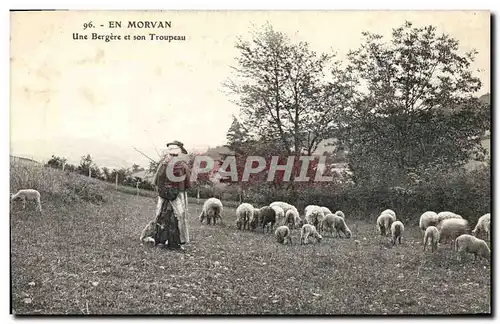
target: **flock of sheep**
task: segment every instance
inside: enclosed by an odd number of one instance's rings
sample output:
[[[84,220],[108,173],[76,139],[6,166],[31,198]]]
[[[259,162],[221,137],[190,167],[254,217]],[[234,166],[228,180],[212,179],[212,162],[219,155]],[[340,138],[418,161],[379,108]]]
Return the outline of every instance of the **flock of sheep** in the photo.
[[[262,232],[272,232],[276,224],[278,226],[274,233],[278,243],[285,244],[292,244],[291,233],[292,228],[301,229],[300,244],[307,244],[312,236],[319,243],[323,238],[321,234],[330,233],[333,238],[334,229],[338,238],[341,234],[346,238],[351,238],[352,234],[345,221],[345,214],[341,211],[332,212],[326,207],[311,205],[307,206],[304,211],[304,217],[301,218],[297,208],[285,202],[278,201],[257,209],[248,203],[241,203],[236,210],[236,227],[240,230],[254,230],[258,227],[262,227]],[[484,236],[490,241],[490,212],[480,217],[471,235],[468,222],[459,215],[448,211],[437,213],[429,210],[421,215],[419,225],[423,235],[424,251],[429,244],[433,253],[438,248],[438,244],[450,241],[454,251],[458,252],[458,259],[461,260],[464,253],[473,253],[475,261],[478,256],[490,260],[490,249],[485,241],[478,236]],[[377,219],[376,226],[381,236],[390,235],[392,244],[400,243],[405,229],[403,223],[396,219],[396,214],[391,208],[382,212]],[[220,200],[216,198],[210,198],[205,201],[199,218],[200,222],[206,219],[208,225],[212,222],[215,226],[217,220],[222,218],[223,206]]]
[[[287,243],[292,244],[291,228],[301,229],[300,244],[308,244],[310,236],[318,242],[322,240],[321,232],[330,233],[332,237],[334,230],[338,238],[341,234],[346,238],[351,238],[352,234],[345,221],[345,214],[341,211],[331,212],[328,208],[315,205],[308,205],[304,211],[304,218],[301,218],[297,208],[290,203],[276,201],[267,206],[256,208],[248,203],[241,203],[236,210],[236,225],[239,230],[254,230],[259,226],[264,231],[272,232],[275,224],[279,225],[274,233],[278,243]],[[423,234],[424,251],[429,244],[433,253],[438,247],[438,243],[450,241],[454,250],[458,252],[459,261],[464,253],[473,253],[475,261],[478,256],[490,260],[490,250],[487,243],[478,236],[485,236],[490,242],[490,213],[481,216],[470,236],[468,222],[459,215],[448,211],[438,213],[431,211],[427,211],[420,216],[419,227]],[[396,213],[388,208],[381,213],[376,222],[377,228],[381,236],[391,235],[391,240],[393,245],[401,241],[404,231],[404,225],[401,221],[396,219]],[[199,219],[202,223],[206,218],[207,224],[215,223],[222,218],[223,206],[220,200],[216,198],[210,198],[205,201]],[[40,193],[33,189],[23,189],[11,196],[11,201],[22,200],[24,209],[27,200],[35,201],[40,212],[42,211]]]

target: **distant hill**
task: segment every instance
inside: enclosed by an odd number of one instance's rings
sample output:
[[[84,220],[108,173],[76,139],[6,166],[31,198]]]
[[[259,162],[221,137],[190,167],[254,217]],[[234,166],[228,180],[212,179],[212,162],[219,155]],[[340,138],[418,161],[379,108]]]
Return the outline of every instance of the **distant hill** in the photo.
[[[35,160],[23,157],[17,156],[15,156],[11,155],[10,157],[11,161],[13,161],[21,163],[37,165],[41,165],[43,164]]]
[[[491,105],[491,97],[490,93],[486,93],[488,94],[485,94],[479,97],[479,100],[489,105]]]

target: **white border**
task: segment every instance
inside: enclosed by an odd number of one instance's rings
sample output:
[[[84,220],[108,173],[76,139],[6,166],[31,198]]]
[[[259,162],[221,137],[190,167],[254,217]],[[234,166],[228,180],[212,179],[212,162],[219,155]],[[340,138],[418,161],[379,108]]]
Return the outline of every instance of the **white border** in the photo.
[[[9,16],[9,9],[30,9],[37,8],[56,9],[91,10],[105,9],[110,10],[172,9],[183,10],[246,10],[311,10],[315,9],[330,10],[424,10],[489,10],[498,14],[498,1],[477,0],[473,1],[443,1],[439,2],[426,0],[414,1],[361,1],[357,0],[324,2],[317,0],[310,0],[293,3],[289,1],[266,0],[240,1],[207,1],[199,0],[179,1],[173,2],[144,0],[132,2],[122,1],[89,0],[83,1],[44,1],[42,5],[39,1],[16,1],[8,0],[2,2],[2,24],[3,48],[1,52],[3,65],[2,66],[2,98],[6,98],[4,109],[0,109],[2,115],[0,121],[3,123],[1,129],[6,139],[2,143],[5,154],[3,155],[1,172],[3,188],[9,192],[9,161],[7,152],[9,148],[9,95]],[[10,311],[9,300],[10,288],[9,265],[9,207],[7,192],[2,192],[2,205],[4,226],[2,226],[4,242],[2,246],[5,250],[2,272],[1,289],[2,320],[14,321],[14,316],[8,315]],[[120,319],[121,322],[130,322],[136,320],[144,321],[144,318],[130,318],[128,319]],[[204,318],[203,321],[219,321],[219,318]],[[495,311],[499,312],[498,303],[495,299],[494,304]],[[444,319],[427,318],[422,320],[440,321]],[[495,233],[499,233],[496,220],[494,221]],[[310,322],[313,318],[303,318],[299,321]],[[405,318],[404,321],[414,321],[420,319],[414,318]],[[497,141],[494,141],[494,152],[498,151]],[[493,278],[497,278],[497,262],[494,264],[496,271]],[[178,321],[173,318],[162,318],[161,320]],[[347,321],[347,319],[331,318],[335,321]],[[242,318],[234,318],[239,322],[249,320]],[[494,251],[498,245],[494,238]],[[499,253],[494,252],[496,259],[500,257]],[[498,41],[498,33],[495,32],[495,40]],[[71,321],[71,318],[62,320],[62,322]],[[496,208],[493,212],[494,218],[497,213]],[[49,316],[43,320],[53,320]],[[493,94],[497,87],[490,90]],[[356,320],[362,321],[367,320],[361,318]],[[450,320],[456,321],[458,319],[450,318]],[[494,70],[495,77],[498,71]],[[201,319],[188,319],[192,321]],[[495,121],[498,126],[498,118]]]

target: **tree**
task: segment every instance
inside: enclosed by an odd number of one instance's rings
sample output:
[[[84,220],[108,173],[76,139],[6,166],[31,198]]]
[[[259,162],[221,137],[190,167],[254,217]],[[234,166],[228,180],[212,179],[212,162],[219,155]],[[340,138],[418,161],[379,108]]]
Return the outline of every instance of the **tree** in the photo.
[[[88,176],[89,172],[89,170],[91,167],[93,162],[91,157],[90,154],[85,155],[87,156],[82,156],[81,159],[80,164],[77,169],[80,174]]]
[[[445,34],[437,36],[435,27],[414,28],[409,21],[401,27],[393,30],[392,39],[388,42],[383,42],[383,36],[367,32],[363,33],[366,39],[365,43],[358,49],[349,53],[350,64],[348,70],[361,80],[361,84],[367,84],[367,89],[359,96],[353,109],[344,110],[345,131],[342,138],[348,145],[350,166],[357,180],[373,177],[379,180],[385,179],[399,181],[409,172],[424,173],[427,168],[437,165],[446,168],[461,166],[467,162],[471,156],[481,151],[480,137],[488,127],[488,117],[482,103],[473,94],[481,88],[481,81],[473,75],[470,66],[474,59],[475,50],[460,55],[458,41]]]
[[[134,173],[140,171],[141,171],[143,170],[139,167],[141,166],[137,164],[133,164],[132,167],[132,172]]]
[[[115,180],[111,178],[111,173],[109,169],[110,168],[104,167],[103,166],[102,171],[103,177],[105,181],[109,181],[111,182]]]
[[[227,137],[227,143],[226,147],[237,154],[243,154],[249,151],[252,145],[255,145],[255,141],[253,141],[249,134],[247,129],[239,122],[237,118],[233,114],[233,120],[231,125],[227,132],[226,139]]]
[[[62,169],[64,164],[68,161],[66,160],[68,159],[52,155],[51,159],[47,161],[46,165],[50,167],[58,169]]]
[[[223,85],[235,98],[235,102],[241,107],[240,111],[242,127],[254,141],[265,144],[276,143],[282,153],[299,156],[303,150],[310,155],[322,140],[331,137],[338,126],[336,116],[338,109],[349,104],[352,97],[352,81],[347,73],[341,69],[339,62],[331,62],[334,55],[324,54],[318,55],[310,49],[308,43],[302,42],[293,45],[283,33],[274,31],[268,24],[263,31],[255,33],[251,41],[237,40],[236,47],[240,53],[237,66],[233,68],[235,76]],[[230,142],[241,134],[231,129]],[[328,82],[326,76],[327,70],[330,70]]]

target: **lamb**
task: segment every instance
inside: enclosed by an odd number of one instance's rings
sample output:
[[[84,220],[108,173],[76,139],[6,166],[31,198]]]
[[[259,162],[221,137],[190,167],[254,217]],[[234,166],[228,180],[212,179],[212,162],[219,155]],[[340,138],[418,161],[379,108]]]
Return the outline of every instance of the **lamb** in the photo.
[[[205,201],[201,213],[199,217],[200,223],[202,223],[204,218],[208,219],[207,220],[207,224],[210,225],[212,219],[213,221],[213,225],[216,225],[216,220],[218,219],[222,219],[223,206],[220,200],[216,198],[210,198]]]
[[[285,244],[288,240],[289,244],[292,244],[292,238],[291,240],[290,230],[287,226],[283,225],[277,228],[275,232],[275,235],[278,243]]]
[[[41,200],[41,196],[40,194],[37,190],[33,189],[21,189],[15,194],[11,194],[11,201],[14,201],[20,199],[23,201],[23,209],[25,209],[27,200],[34,201],[36,202],[38,210],[42,213]]]
[[[400,221],[396,221],[391,224],[392,241],[393,245],[397,244],[396,243],[396,241],[399,241],[399,244],[401,244],[401,241],[404,230],[404,226],[402,222]]]
[[[256,208],[254,208],[252,216],[250,220],[250,229],[255,230],[259,223],[260,219],[260,209]]]
[[[300,245],[301,244],[307,244],[309,236],[311,236],[315,238],[318,244],[322,239],[322,236],[317,232],[315,226],[314,226],[310,224],[304,224],[301,229]]]
[[[260,216],[260,225],[262,226],[263,234],[265,231],[265,229],[268,224],[271,233],[273,230],[274,225],[276,222],[276,213],[274,209],[268,206],[266,206],[261,208],[259,212]]]
[[[490,213],[487,213],[480,217],[472,233],[475,237],[479,237],[479,233],[480,234],[484,232],[486,235],[487,240],[490,240],[490,221],[491,223],[490,217]]]
[[[425,231],[423,244],[424,246],[424,252],[429,242],[431,246],[431,251],[433,252],[437,249],[439,240],[439,233],[438,229],[434,226],[428,226]]]
[[[324,218],[324,214],[320,206],[310,205],[305,208],[305,219],[307,223],[313,225],[318,229],[321,231],[322,222]]]
[[[341,217],[345,220],[345,216],[343,212],[340,210],[339,210],[335,212],[335,215],[337,215]]]
[[[427,227],[432,226],[437,226],[438,222],[438,214],[432,211],[426,211],[421,215],[419,223],[419,226],[422,231],[426,231]]]
[[[253,218],[254,208],[251,204],[247,203],[242,203],[237,207],[236,211],[236,215],[237,219],[236,221],[238,229],[245,229],[245,227],[248,231],[250,228],[250,223]]]
[[[459,215],[452,212],[446,211],[442,212],[441,211],[438,215],[437,213],[438,221],[439,222],[441,222],[446,219],[456,218],[457,219],[461,219],[463,218]]]
[[[281,223],[284,219],[285,214],[284,209],[277,205],[275,205],[270,208],[273,208],[275,210],[276,216],[276,223]]]
[[[463,219],[453,218],[445,219],[438,224],[437,228],[440,234],[439,241],[441,243],[446,242],[447,239],[451,239],[451,245],[457,237],[463,234],[468,234],[469,228],[467,220]]]
[[[331,233],[333,238],[333,230],[335,229],[338,238],[339,236],[340,238],[340,232],[342,232],[346,238],[351,238],[352,234],[350,230],[347,226],[344,220],[341,216],[333,214],[327,214],[323,220],[322,225],[323,229],[327,231],[328,229],[330,233]]]
[[[389,235],[388,234],[392,224],[395,220],[391,214],[387,213],[382,213],[377,219],[377,226],[379,230],[380,235],[383,236]]]
[[[284,225],[288,225],[292,226],[289,228],[300,228],[303,224],[303,222],[299,215],[295,210],[291,209],[287,211],[285,215]]]
[[[476,260],[478,256],[485,258],[489,261],[490,259],[490,250],[487,244],[483,239],[479,239],[474,236],[466,234],[462,234],[454,240],[454,250],[458,252],[458,259],[460,262],[462,258],[462,254],[467,253],[474,253],[474,260]]]
[[[142,232],[140,237],[140,241],[144,244],[150,244],[155,245],[155,241],[154,237],[156,233],[156,229],[157,223],[156,225],[156,220],[151,220],[145,227]]]

